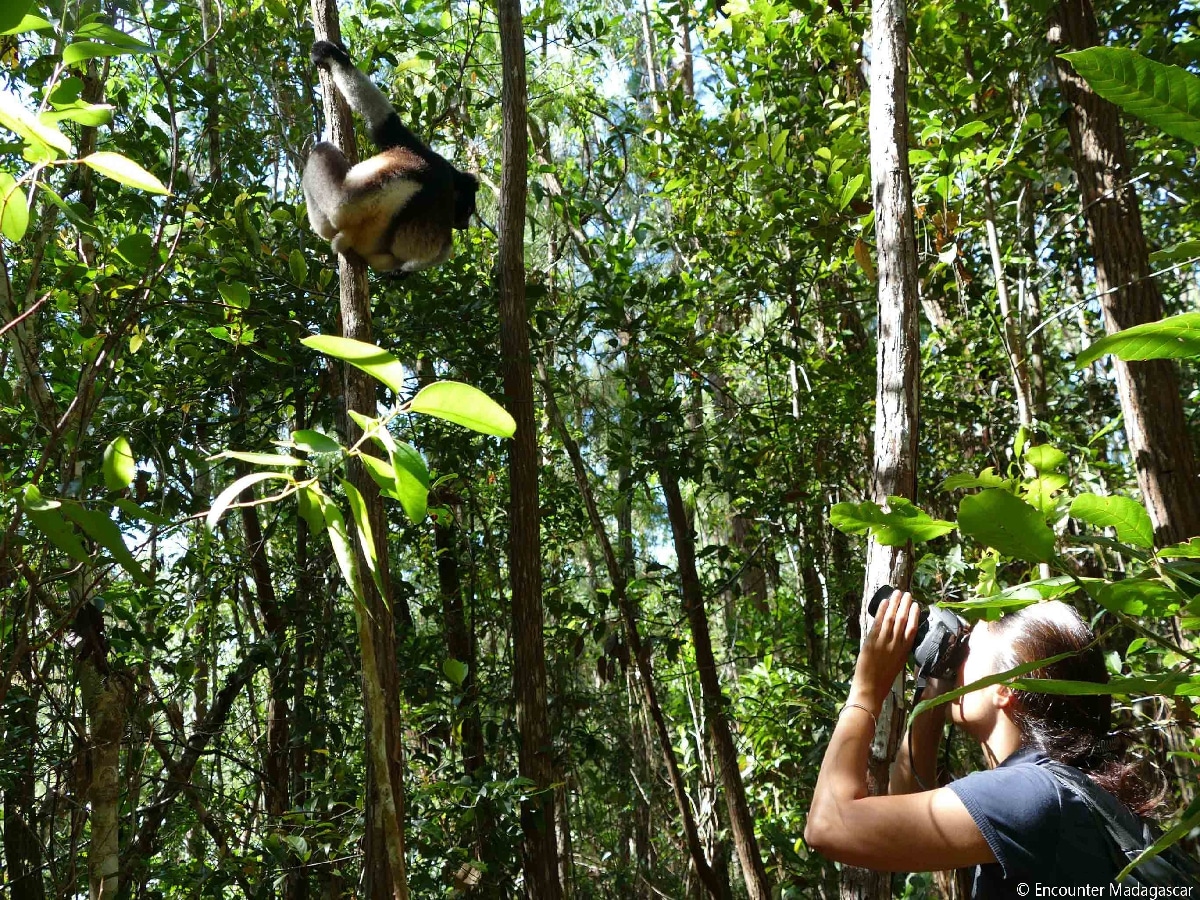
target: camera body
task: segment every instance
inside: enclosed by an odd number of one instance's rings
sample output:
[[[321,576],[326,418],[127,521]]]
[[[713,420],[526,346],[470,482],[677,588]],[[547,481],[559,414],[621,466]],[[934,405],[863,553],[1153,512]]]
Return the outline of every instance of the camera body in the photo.
[[[951,611],[935,605],[920,608],[917,632],[913,642],[912,656],[916,664],[918,678],[938,678],[953,675],[965,656],[967,648],[968,624],[965,620]],[[897,590],[890,585],[885,585],[876,591],[868,605],[868,613],[874,617],[882,603]]]

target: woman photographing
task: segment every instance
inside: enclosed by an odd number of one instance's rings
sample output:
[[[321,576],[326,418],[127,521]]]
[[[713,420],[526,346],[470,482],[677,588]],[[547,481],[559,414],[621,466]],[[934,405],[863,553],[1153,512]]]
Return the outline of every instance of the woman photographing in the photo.
[[[879,610],[859,656],[848,700],[840,713],[818,777],[805,832],[806,843],[834,861],[874,870],[908,872],[975,867],[972,898],[1027,896],[1034,885],[1109,886],[1125,863],[1104,825],[1086,798],[1094,793],[1109,815],[1139,835],[1142,828],[1137,816],[1152,812],[1162,798],[1137,776],[1135,766],[1114,756],[1108,739],[1111,713],[1108,695],[1072,696],[1018,691],[1000,683],[975,690],[916,719],[892,767],[889,796],[868,796],[866,772],[877,716],[912,647],[920,610],[910,594],[895,592]],[[956,681],[931,682],[927,693],[935,695],[1022,664],[1069,652],[1073,654],[1027,677],[1108,682],[1103,656],[1091,630],[1071,606],[1053,601],[1035,604],[995,621],[975,624]],[[980,743],[989,767],[943,787],[925,790],[920,785],[934,785],[937,753],[948,708],[951,721]],[[1063,776],[1078,778],[1086,788],[1082,796]],[[1103,791],[1096,790],[1081,779],[1080,771]]]

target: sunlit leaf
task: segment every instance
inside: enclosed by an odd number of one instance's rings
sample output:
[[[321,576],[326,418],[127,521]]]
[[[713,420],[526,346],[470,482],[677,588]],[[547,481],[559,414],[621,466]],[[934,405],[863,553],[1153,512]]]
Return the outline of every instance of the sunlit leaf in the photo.
[[[443,661],[442,669],[448,680],[457,687],[461,687],[465,680],[469,672],[469,667],[466,663],[453,658],[448,658]]]
[[[6,0],[0,6],[0,32],[7,32],[11,29],[15,29],[24,20],[32,5],[32,0]]]
[[[991,547],[1007,556],[1033,562],[1049,562],[1053,555],[1055,541],[1054,534],[1038,510],[1002,489],[990,489],[964,498],[959,507],[958,525],[961,530],[986,546]]]
[[[1099,46],[1061,54],[1088,83],[1097,94],[1129,113],[1173,136],[1181,138],[1195,145],[1200,145],[1200,77],[1176,66],[1155,62],[1130,49]]]
[[[251,473],[236,480],[220,494],[207,514],[205,520],[206,526],[209,530],[213,530],[223,514],[227,509],[244,490],[260,482],[272,479],[276,480],[291,481],[291,476],[287,474],[267,471]]]
[[[1104,355],[1111,353],[1126,361],[1173,358],[1187,358],[1200,356],[1200,312],[1192,312],[1174,316],[1158,321],[1135,326],[1097,340],[1076,357],[1075,365],[1080,368],[1086,367]]]
[[[302,429],[292,432],[291,437],[292,442],[297,447],[311,453],[333,453],[338,452],[342,449],[340,444],[335,440],[322,433],[308,429]]]
[[[1086,492],[1076,497],[1072,503],[1069,512],[1071,516],[1099,527],[1115,527],[1118,540],[1143,548],[1153,547],[1153,524],[1144,506],[1131,498],[1120,496],[1104,496]]]
[[[21,240],[28,228],[29,214],[27,196],[17,181],[8,173],[0,172],[0,233],[14,243]]]
[[[396,358],[386,351],[374,345],[350,339],[328,335],[313,335],[301,340],[303,344],[311,348],[344,361],[371,375],[397,393],[403,390],[405,379],[404,367]]]
[[[19,103],[15,96],[7,92],[0,92],[0,125],[15,133],[30,142],[37,142],[69,154],[73,152],[71,141],[55,126],[42,123]]]
[[[225,458],[234,459],[255,465],[289,467],[293,467],[307,465],[306,461],[292,456],[260,452],[249,452],[226,450],[218,454],[213,458]]]
[[[123,435],[115,438],[108,444],[104,451],[102,463],[102,470],[105,483],[109,490],[120,490],[128,486],[133,480],[136,475],[136,462],[128,439]]]
[[[81,161],[96,171],[125,185],[156,194],[169,194],[168,189],[159,179],[128,158],[118,153],[107,151],[99,151],[84,157]]]
[[[339,479],[347,497],[361,548],[369,571],[381,597],[386,597],[379,569],[372,528],[365,501],[356,487],[346,479]]]
[[[886,546],[903,546],[911,540],[916,543],[926,542],[949,532],[956,528],[953,522],[934,519],[904,498],[888,497],[888,511],[870,500],[860,503],[843,502],[833,505],[830,514],[830,524],[846,533],[861,533],[869,530],[877,541]]]
[[[486,394],[473,386],[454,381],[441,381],[425,386],[407,406],[410,411],[426,414],[447,420],[481,433],[503,437],[512,437],[516,429],[516,423],[512,416]]]

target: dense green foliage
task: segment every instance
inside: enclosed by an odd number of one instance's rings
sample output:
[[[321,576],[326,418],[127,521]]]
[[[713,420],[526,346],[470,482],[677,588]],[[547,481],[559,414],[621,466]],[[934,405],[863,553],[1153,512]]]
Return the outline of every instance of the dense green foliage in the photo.
[[[526,5],[532,174],[525,253],[540,398],[552,391],[564,423],[539,410],[546,658],[564,877],[571,897],[699,897],[616,599],[563,442],[575,440],[623,571],[706,852],[737,898],[743,890],[706,725],[661,485],[667,464],[693,511],[700,573],[744,781],[769,877],[786,899],[835,890],[838,872],[801,840],[816,770],[855,659],[865,537],[920,546],[914,589],[980,616],[1056,596],[1094,617],[1108,654],[1121,727],[1166,776],[1175,839],[1200,828],[1197,631],[1200,546],[1157,549],[1122,428],[1111,359],[1179,358],[1185,411],[1196,438],[1200,208],[1197,153],[1200,39],[1192,3],[1103,3],[1102,31],[1125,55],[1071,60],[1099,91],[1145,119],[1125,118],[1146,237],[1171,321],[1105,341],[1042,4],[924,0],[911,4],[910,143],[923,315],[918,502],[870,503],[876,293],[867,127],[866,5],[830,0],[568,4],[539,0]],[[306,5],[260,0],[211,7],[90,2],[9,4],[0,15],[0,242],[7,284],[0,303],[0,792],[4,793],[0,892],[21,852],[54,898],[87,890],[93,701],[102,682],[123,707],[118,776],[122,889],[151,897],[354,895],[361,865],[366,765],[351,552],[365,518],[347,481],[339,404],[337,266],[306,220],[297,174],[322,115],[307,55],[313,36]],[[405,826],[412,897],[513,895],[520,885],[520,801],[532,786],[518,776],[507,565],[507,419],[469,389],[428,383],[459,382],[500,400],[494,199],[500,180],[500,67],[494,10],[475,2],[355,2],[341,11],[345,41],[421,134],[458,165],[481,173],[480,226],[456,234],[456,255],[442,267],[400,281],[371,278],[373,308],[381,426],[359,447],[387,500],[390,569],[398,632],[407,777]],[[1037,369],[1033,425],[1020,427],[986,224],[998,229],[1001,272]],[[169,793],[191,737],[224,702],[228,708],[181,790]],[[448,558],[469,638],[467,660],[449,650]],[[934,896],[932,876],[896,877],[897,894]],[[956,740],[947,759],[957,773],[979,762]],[[468,771],[471,730],[478,729],[485,765]],[[230,507],[248,485],[263,503]],[[36,851],[9,839],[27,826]]]

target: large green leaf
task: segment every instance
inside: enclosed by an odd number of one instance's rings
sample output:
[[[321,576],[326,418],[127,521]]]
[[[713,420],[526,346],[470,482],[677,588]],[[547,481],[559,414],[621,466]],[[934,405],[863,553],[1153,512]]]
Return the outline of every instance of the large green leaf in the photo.
[[[128,486],[133,480],[136,475],[136,465],[128,438],[122,435],[113,439],[107,446],[103,455],[102,470],[105,483],[109,490],[120,490]]]
[[[405,380],[405,372],[401,363],[391,354],[375,345],[346,338],[328,335],[313,335],[301,340],[304,345],[348,363],[371,375],[397,393],[403,391]]]
[[[0,6],[0,32],[14,28],[20,24],[32,6],[32,0],[5,0]]]
[[[364,600],[357,562],[350,539],[347,533],[344,518],[338,506],[322,494],[317,496],[338,565],[355,599],[360,603]]]
[[[1135,326],[1105,337],[1094,342],[1076,357],[1075,363],[1078,368],[1086,367],[1104,355],[1111,353],[1126,361],[1171,358],[1186,358],[1200,356],[1200,311],[1173,316],[1159,321]]]
[[[348,499],[360,544],[369,571],[381,597],[387,599],[380,573],[373,532],[365,500],[355,486],[346,479],[339,479]]]
[[[61,502],[44,498],[35,485],[26,485],[22,504],[29,518],[54,546],[61,550],[77,563],[89,563],[90,556],[71,526],[62,515]]]
[[[1165,582],[1157,578],[1129,578],[1104,584],[1093,593],[1095,598],[1102,606],[1112,611],[1138,616],[1147,614],[1162,617],[1175,613],[1186,600]]]
[[[383,495],[400,502],[406,513],[414,523],[424,520],[427,513],[428,487],[428,475],[426,471],[424,482],[410,467],[413,462],[406,456],[402,458],[399,454],[391,457],[391,461],[385,461],[366,453],[359,453],[360,457],[366,467],[368,473],[379,487]]]
[[[206,526],[210,531],[215,529],[216,525],[226,510],[243,491],[262,481],[274,479],[288,481],[292,480],[291,475],[277,472],[266,471],[249,474],[238,479],[223,491],[214,502],[206,517]]]
[[[153,585],[153,580],[131,553],[125,544],[119,528],[106,513],[88,509],[76,503],[64,504],[63,512],[71,519],[98,544],[105,548],[116,562],[139,583],[148,586]]]
[[[1002,489],[990,489],[964,498],[959,509],[958,523],[960,530],[987,546],[991,547],[1008,556],[1032,562],[1049,562],[1054,552],[1055,536],[1038,510]]]
[[[19,183],[8,172],[0,172],[0,233],[15,243],[23,237],[28,227],[29,215],[27,198]]]
[[[860,503],[843,502],[833,506],[830,516],[830,522],[841,531],[848,533],[860,533],[869,530],[878,542],[886,546],[904,546],[910,541],[921,543],[943,535],[954,529],[954,523],[942,520],[936,520],[904,498],[889,496],[887,512],[875,502],[867,501]]]
[[[155,176],[136,163],[120,154],[108,151],[101,151],[90,154],[81,160],[85,165],[121,183],[150,193],[169,194],[167,187]]]
[[[1200,78],[1179,67],[1157,63],[1131,50],[1111,47],[1094,47],[1062,54],[1088,83],[1096,93],[1133,115],[1171,135],[1181,138],[1195,145],[1200,145]]]
[[[516,429],[515,421],[511,415],[483,392],[470,385],[453,381],[441,381],[425,386],[408,405],[408,410],[441,418],[485,434],[503,437],[512,437]]]
[[[1142,505],[1131,498],[1120,496],[1104,496],[1086,492],[1076,497],[1072,503],[1069,512],[1070,516],[1100,527],[1115,527],[1119,540],[1138,547],[1149,548],[1153,546],[1153,525],[1149,515]]]

